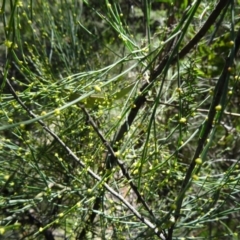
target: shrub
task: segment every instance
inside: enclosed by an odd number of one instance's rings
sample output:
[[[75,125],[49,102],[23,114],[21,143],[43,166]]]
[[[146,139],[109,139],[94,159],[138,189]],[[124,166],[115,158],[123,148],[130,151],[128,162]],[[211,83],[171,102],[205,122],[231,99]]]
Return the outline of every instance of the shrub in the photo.
[[[236,13],[239,7],[237,1],[177,1],[173,4],[169,1],[79,1],[42,0],[34,1],[3,1],[1,12],[2,38],[1,57],[2,64],[1,89],[1,107],[0,112],[2,137],[0,141],[1,195],[0,208],[1,224],[0,233],[3,238],[28,239],[58,239],[62,238],[81,239],[221,239],[238,239],[239,197],[239,135],[238,108],[239,76],[238,51],[240,43],[239,18]]]

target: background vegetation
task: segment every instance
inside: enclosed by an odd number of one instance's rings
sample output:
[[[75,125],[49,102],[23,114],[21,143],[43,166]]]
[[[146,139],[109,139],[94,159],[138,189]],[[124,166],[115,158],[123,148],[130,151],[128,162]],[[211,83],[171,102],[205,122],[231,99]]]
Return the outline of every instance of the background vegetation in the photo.
[[[238,239],[240,211],[239,156],[240,133],[239,108],[240,100],[239,69],[240,21],[239,0],[160,1],[156,0],[34,0],[23,1],[15,0],[1,0],[0,40],[1,86],[0,119],[1,123],[0,154],[0,239],[7,239],[209,239]]]

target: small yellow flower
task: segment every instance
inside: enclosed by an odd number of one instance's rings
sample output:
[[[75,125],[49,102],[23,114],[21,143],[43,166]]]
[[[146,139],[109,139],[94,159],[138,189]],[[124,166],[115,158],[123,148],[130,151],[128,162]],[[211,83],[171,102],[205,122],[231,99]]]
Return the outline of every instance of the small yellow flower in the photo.
[[[116,157],[119,157],[120,156],[120,152],[118,151],[114,153]]]
[[[9,118],[8,121],[8,123],[13,123],[13,119]]]
[[[59,109],[55,109],[54,112],[55,115],[60,115],[60,110]]]
[[[234,41],[230,41],[226,43],[226,46],[230,48],[230,47],[234,46]]]
[[[182,92],[183,92],[181,88],[177,88],[176,91],[177,93],[182,94]]]
[[[220,111],[222,108],[222,106],[221,105],[217,105],[215,108],[216,111]]]
[[[137,169],[136,168],[133,172],[133,176],[134,175],[138,174],[139,170]]]
[[[10,186],[14,186],[16,184],[14,182],[10,182],[9,184]]]
[[[187,119],[186,118],[182,118],[178,121],[181,123],[186,123]]]
[[[6,180],[8,180],[10,176],[9,175],[5,175],[4,178]]]
[[[39,232],[42,232],[43,230],[43,228],[41,226],[39,229]]]
[[[87,191],[89,194],[92,193],[92,189],[88,189]]]
[[[202,164],[202,159],[201,158],[197,158],[196,160],[195,158],[195,163],[199,165]]]
[[[5,233],[5,229],[6,228],[2,227],[0,229],[0,235],[3,235]]]
[[[22,1],[18,1],[17,6],[18,7],[23,7],[23,5]]]
[[[59,213],[58,215],[59,217],[63,217],[64,215],[64,213]]]
[[[12,42],[8,40],[6,40],[5,39],[4,44],[7,48],[11,48],[12,44]]]
[[[101,92],[101,88],[97,85],[94,86],[95,91],[100,92]]]
[[[193,180],[198,180],[200,178],[195,174],[192,176]]]

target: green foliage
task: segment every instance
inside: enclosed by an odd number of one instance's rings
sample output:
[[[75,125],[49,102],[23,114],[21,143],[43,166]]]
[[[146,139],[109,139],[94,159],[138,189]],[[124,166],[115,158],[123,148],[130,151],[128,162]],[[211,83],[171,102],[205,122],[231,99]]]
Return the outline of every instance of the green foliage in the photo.
[[[31,239],[191,239],[237,239],[239,232],[239,144],[240,140],[239,129],[239,54],[240,38],[238,4],[233,1],[211,1],[199,0],[192,3],[188,1],[113,1],[47,0],[9,1],[3,0],[1,8],[2,44],[0,49],[1,73],[1,96],[0,115],[2,136],[0,140],[0,224],[0,238]]]

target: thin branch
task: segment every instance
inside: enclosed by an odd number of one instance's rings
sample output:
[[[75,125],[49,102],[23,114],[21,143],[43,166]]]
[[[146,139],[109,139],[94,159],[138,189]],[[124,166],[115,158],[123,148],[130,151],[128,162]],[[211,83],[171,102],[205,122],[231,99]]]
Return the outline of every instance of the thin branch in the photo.
[[[179,105],[175,104],[166,103],[166,102],[159,101],[160,104],[163,105],[172,107],[177,108],[179,108]],[[224,111],[223,114],[232,116],[236,117],[240,117],[240,114],[239,113],[235,113],[226,111]],[[203,109],[197,108],[196,111],[201,112],[207,112],[208,114],[209,110],[210,109]],[[147,100],[147,102],[155,102],[152,100]]]
[[[161,74],[169,59],[172,48],[170,49],[165,50],[165,55],[162,60],[157,67],[150,75],[149,83],[146,83],[141,87],[140,92],[144,92],[145,93],[141,95],[136,98],[134,102],[134,108],[132,108],[128,115],[127,119],[120,127],[114,139],[113,143],[121,140],[132,124],[138,113],[140,109],[145,103],[147,99],[146,100],[147,91],[149,91],[145,89],[150,89],[153,84],[154,80]],[[173,58],[171,64],[174,64],[176,61],[181,59],[187,55],[201,39],[216,20],[220,13],[229,2],[230,0],[228,1],[224,0],[220,0],[219,2],[207,20],[203,26],[190,42],[185,46],[175,58]],[[108,161],[110,164],[114,164],[114,159],[109,158]],[[173,38],[172,43],[175,42]],[[169,44],[165,47],[168,48]]]
[[[139,220],[151,229],[153,230],[153,231],[160,239],[165,240],[165,239],[164,235],[160,232],[154,224],[144,217],[127,201],[119,194],[113,189],[99,176],[83,163],[61,139],[52,131],[48,128],[42,120],[38,120],[38,122],[46,132],[47,132],[60,144],[75,161],[83,168],[84,168],[89,175],[96,180],[103,183],[103,187],[107,190],[121,202],[136,216]],[[21,100],[17,95],[9,80],[7,79],[6,78],[6,82],[12,94],[15,99],[26,111],[32,118],[36,118],[37,117]]]
[[[218,17],[220,13],[231,1],[232,0],[220,0],[213,11],[212,12],[202,27],[199,31],[189,43],[185,46],[183,48],[180,52],[178,56],[179,58],[183,58],[186,54],[190,52],[193,47],[197,44],[206,33]],[[177,61],[177,59],[173,59],[176,61]]]
[[[139,192],[137,187],[133,182],[131,177],[129,173],[125,167],[123,161],[121,161],[117,158],[115,153],[110,144],[103,135],[98,128],[98,127],[93,119],[85,108],[81,106],[81,108],[87,117],[90,123],[101,140],[102,142],[106,147],[108,151],[112,156],[113,157],[115,162],[117,163],[121,170],[124,176],[125,176],[129,183],[133,191],[134,191],[138,198],[138,201],[140,201],[149,213],[154,219],[156,219],[153,213],[153,212],[143,198]]]
[[[102,200],[102,197],[103,193],[101,193],[99,197],[98,195],[95,200],[94,204],[92,208],[93,210],[88,219],[85,226],[78,235],[76,239],[85,239],[87,232],[89,228],[87,227],[92,223],[93,223],[98,211],[100,208]],[[95,210],[97,211],[94,211]]]
[[[234,58],[236,57],[238,50],[240,46],[240,30],[239,28],[235,41],[235,45],[230,54],[228,58],[226,59],[224,68],[215,88],[215,93],[210,109],[208,113],[208,117],[203,126],[203,132],[200,138],[199,138],[197,147],[193,157],[183,181],[181,189],[179,193],[179,197],[176,204],[177,208],[174,215],[175,215],[175,220],[177,221],[180,215],[180,212],[185,194],[188,188],[188,185],[191,179],[192,173],[196,165],[195,159],[199,157],[203,149],[205,143],[211,131],[213,122],[215,115],[216,111],[215,107],[219,104],[224,92],[224,88],[225,84],[228,79],[230,74],[228,69],[232,66]],[[170,238],[174,228],[174,223],[169,232],[170,235],[169,240]]]
[[[226,111],[222,112],[227,115],[233,116],[236,117],[240,117],[240,114]],[[209,112],[209,110],[207,109],[197,109],[197,111],[202,112]]]

